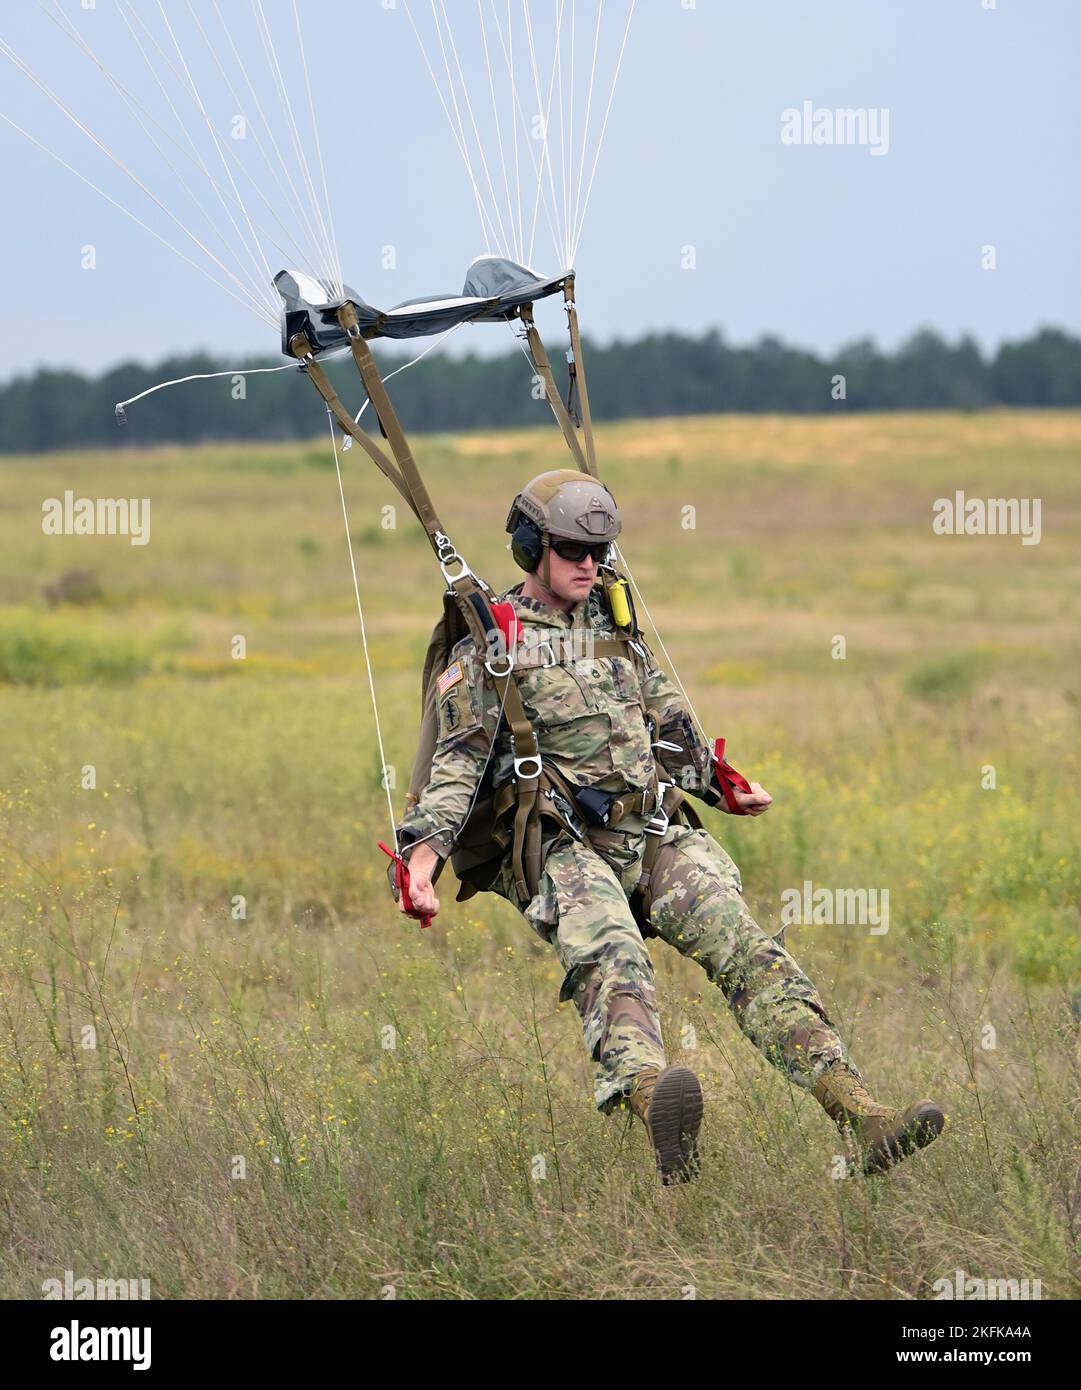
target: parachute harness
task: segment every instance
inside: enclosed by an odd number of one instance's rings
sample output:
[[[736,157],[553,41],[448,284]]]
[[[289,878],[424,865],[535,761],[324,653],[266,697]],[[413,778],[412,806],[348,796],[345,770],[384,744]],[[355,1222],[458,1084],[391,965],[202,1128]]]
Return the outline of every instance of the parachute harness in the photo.
[[[513,648],[513,614],[501,612],[490,586],[476,574],[441,523],[359,321],[357,306],[347,299],[333,306],[333,315],[345,338],[390,452],[368,435],[343,405],[304,330],[291,335],[288,346],[327,405],[366,665],[394,842],[394,850],[379,842],[394,864],[394,885],[407,913],[413,915],[408,888],[408,871],[399,841],[387,774],[384,746],[340,469],[335,423],[346,438],[359,443],[424,527],[445,583],[447,597],[454,602],[478,653],[488,652],[483,668],[499,696],[499,710],[484,766],[456,839],[471,817],[504,722],[509,723],[513,768],[514,824],[511,858],[519,901],[525,906],[537,890],[540,868],[539,806],[566,808],[565,828],[581,837],[574,811],[574,794],[556,771],[545,765],[535,730],[527,717],[517,685]],[[562,283],[570,337],[569,361],[573,364],[567,403],[561,398],[530,301],[517,306],[531,360],[577,467],[588,476],[597,477],[595,447],[571,272]],[[659,841],[684,795],[673,783],[658,781],[639,891],[644,900]],[[639,643],[637,623],[629,609],[627,622],[614,639],[594,642],[596,655],[633,655],[644,665],[647,650]],[[719,739],[710,751],[717,786],[730,810],[740,813],[732,787],[749,786],[724,760],[724,742]],[[607,567],[600,577],[606,594],[626,582],[617,570]],[[640,592],[628,567],[628,579],[640,598]],[[440,827],[423,840],[451,829]],[[693,720],[702,727],[688,700]]]

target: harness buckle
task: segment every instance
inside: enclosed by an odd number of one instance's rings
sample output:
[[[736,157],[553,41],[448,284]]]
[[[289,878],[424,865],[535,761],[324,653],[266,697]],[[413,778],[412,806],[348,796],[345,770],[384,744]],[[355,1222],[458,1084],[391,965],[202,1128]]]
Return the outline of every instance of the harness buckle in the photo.
[[[544,794],[562,814],[572,834],[577,839],[581,841],[585,832],[583,821],[568,801],[561,793],[549,788]]]
[[[453,588],[453,584],[467,577],[475,577],[466,560],[452,549],[448,552],[441,553],[439,561],[441,572],[448,586]],[[456,563],[461,567],[457,573],[451,573],[448,567]]]
[[[542,760],[539,753],[534,755],[527,755],[523,757],[514,756],[513,761],[514,775],[525,780],[531,780],[539,777],[542,769]],[[526,770],[527,765],[533,765],[533,770]]]
[[[527,780],[532,780],[539,777],[543,766],[540,751],[534,738],[534,746],[538,750],[533,754],[519,756],[515,751],[513,734],[511,740],[511,749],[513,757],[513,769],[515,777]]]
[[[504,653],[503,658],[505,665],[505,669],[496,669],[493,665],[491,659],[487,659],[484,664],[484,668],[492,677],[499,678],[504,678],[509,676],[513,672],[515,664],[514,658],[509,650]]]
[[[658,782],[658,797],[657,808],[653,816],[644,828],[645,833],[661,836],[665,834],[670,824],[670,815],[665,812],[663,804],[666,792],[676,784],[673,782]]]

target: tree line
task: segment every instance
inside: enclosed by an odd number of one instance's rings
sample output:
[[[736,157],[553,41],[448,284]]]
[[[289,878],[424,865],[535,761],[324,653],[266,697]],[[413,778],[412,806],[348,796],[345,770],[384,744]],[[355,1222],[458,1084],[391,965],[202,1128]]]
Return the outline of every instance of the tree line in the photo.
[[[1081,340],[1055,328],[1042,328],[1027,339],[1004,344],[988,355],[968,336],[951,345],[932,330],[921,330],[890,354],[865,338],[828,357],[788,346],[770,335],[749,346],[731,346],[717,329],[698,337],[675,333],[651,333],[630,342],[585,345],[591,408],[597,421],[721,412],[815,413],[841,410],[948,409],[975,410],[997,406],[1064,407],[1081,405]],[[114,404],[164,380],[225,369],[227,365],[204,354],[168,358],[152,366],[125,362],[96,377],[65,370],[41,369],[0,386],[0,453],[238,439],[262,441],[312,437],[320,428],[319,403],[297,369],[240,381],[227,377],[169,388],[130,408],[126,429],[115,420]],[[513,349],[500,358],[431,356],[396,378],[390,391],[408,430],[430,432],[547,424],[547,407],[522,354]],[[359,407],[362,389],[349,360],[327,364],[346,402]],[[416,354],[395,353],[375,344],[380,367],[386,375]],[[279,358],[248,361],[247,367],[279,365]],[[378,428],[368,411],[363,418],[369,428]],[[557,371],[562,359],[549,344]]]

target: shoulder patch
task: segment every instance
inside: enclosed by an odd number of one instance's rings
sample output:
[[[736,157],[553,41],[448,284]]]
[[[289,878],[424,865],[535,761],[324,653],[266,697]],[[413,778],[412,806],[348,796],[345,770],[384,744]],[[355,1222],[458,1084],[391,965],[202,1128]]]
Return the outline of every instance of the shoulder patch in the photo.
[[[464,676],[462,662],[459,660],[452,663],[437,679],[437,689],[439,697],[443,697],[449,689],[462,680]]]

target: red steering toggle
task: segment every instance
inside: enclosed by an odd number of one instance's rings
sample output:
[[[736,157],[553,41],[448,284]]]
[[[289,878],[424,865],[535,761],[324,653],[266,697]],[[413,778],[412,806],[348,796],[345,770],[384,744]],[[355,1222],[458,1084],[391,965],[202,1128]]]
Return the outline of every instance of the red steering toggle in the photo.
[[[744,815],[749,813],[740,807],[734,793],[734,787],[746,793],[751,793],[751,788],[746,778],[725,761],[725,739],[719,737],[715,741],[712,755],[714,764],[714,780],[724,797],[730,813]]]
[[[422,928],[430,927],[431,915],[415,908],[410,895],[410,881],[409,870],[400,853],[389,848],[383,841],[378,841],[379,848],[395,862],[395,884],[399,891],[405,914],[419,921]]]
[[[490,604],[492,614],[503,635],[505,643],[505,648],[508,653],[513,653],[521,633],[521,623],[511,603],[507,601],[502,603],[498,602]]]

